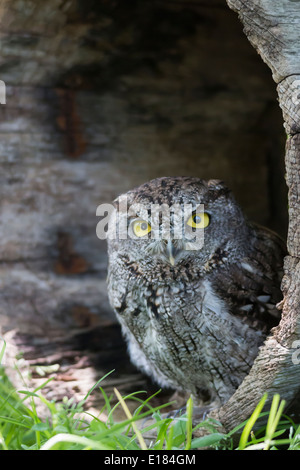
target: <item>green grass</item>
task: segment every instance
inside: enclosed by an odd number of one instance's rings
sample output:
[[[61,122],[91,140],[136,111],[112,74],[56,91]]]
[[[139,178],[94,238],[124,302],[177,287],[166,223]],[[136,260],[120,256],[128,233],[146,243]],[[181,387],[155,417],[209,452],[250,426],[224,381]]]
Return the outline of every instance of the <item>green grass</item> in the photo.
[[[65,399],[60,402],[46,400],[43,389],[52,379],[47,380],[39,387],[32,391],[14,389],[5,372],[5,368],[0,365],[0,449],[7,450],[77,450],[85,449],[102,450],[183,450],[187,451],[207,447],[222,450],[228,449],[249,450],[266,449],[279,449],[300,450],[300,427],[283,414],[284,402],[278,395],[274,396],[269,410],[262,412],[268,395],[263,396],[250,418],[227,434],[219,432],[219,423],[210,419],[193,426],[192,420],[193,402],[191,398],[187,401],[185,414],[176,418],[164,417],[163,411],[168,404],[155,407],[151,406],[151,398],[143,399],[144,392],[140,391],[124,397],[115,389],[115,397],[108,397],[100,383],[108,374],[95,384],[83,400],[77,404],[73,399]],[[105,405],[97,416],[84,411],[85,404],[91,393],[99,393],[103,395]],[[117,407],[122,407],[125,418],[121,422],[114,419]],[[204,427],[208,434],[200,438],[194,437],[195,429]],[[268,421],[265,426],[257,427],[258,419],[268,415]],[[131,414],[127,405],[130,400],[134,400],[136,405],[135,413]],[[238,431],[240,435],[239,444],[234,447],[233,436]],[[143,429],[136,423],[147,418],[152,418],[148,425],[146,420]],[[150,440],[145,437],[155,429],[155,439]],[[39,411],[41,403],[46,411],[41,418]],[[108,418],[104,423],[99,417],[104,412]],[[0,364],[4,353],[5,344],[0,350]],[[113,405],[113,398],[117,398],[117,403]],[[252,431],[256,424],[256,431]]]

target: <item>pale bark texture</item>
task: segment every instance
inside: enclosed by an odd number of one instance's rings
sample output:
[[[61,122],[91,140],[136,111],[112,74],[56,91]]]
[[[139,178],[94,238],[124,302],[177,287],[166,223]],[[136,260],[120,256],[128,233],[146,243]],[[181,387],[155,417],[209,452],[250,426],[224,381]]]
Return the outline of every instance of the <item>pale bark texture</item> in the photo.
[[[220,420],[225,429],[231,429],[248,417],[264,392],[268,392],[270,401],[276,392],[287,402],[286,411],[299,416],[300,365],[297,353],[299,349],[300,317],[300,235],[299,227],[300,217],[299,195],[300,191],[300,74],[300,3],[286,0],[251,0],[244,2],[237,0],[228,0],[229,6],[237,12],[244,26],[244,32],[252,44],[271,69],[274,81],[278,84],[277,89],[284,120],[284,126],[287,134],[285,163],[286,167],[286,181],[289,189],[288,200],[289,205],[288,254],[285,260],[282,287],[283,295],[281,323],[274,330],[261,349],[250,373],[230,400],[221,409],[213,411],[212,415]]]

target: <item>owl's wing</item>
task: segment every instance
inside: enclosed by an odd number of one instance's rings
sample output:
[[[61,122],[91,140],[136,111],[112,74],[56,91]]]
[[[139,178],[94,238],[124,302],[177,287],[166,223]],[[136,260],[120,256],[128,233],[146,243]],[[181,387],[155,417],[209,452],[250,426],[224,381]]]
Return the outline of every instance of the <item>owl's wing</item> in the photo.
[[[214,281],[214,285],[220,296],[226,300],[232,314],[239,317],[244,322],[256,330],[268,333],[272,327],[277,325],[280,317],[280,311],[276,308],[276,304],[282,299],[282,294],[280,288],[281,281],[283,274],[283,259],[286,254],[286,248],[282,239],[275,233],[263,227],[257,226],[253,226],[254,235],[248,248],[247,254],[237,262],[227,264],[221,280],[219,272]]]

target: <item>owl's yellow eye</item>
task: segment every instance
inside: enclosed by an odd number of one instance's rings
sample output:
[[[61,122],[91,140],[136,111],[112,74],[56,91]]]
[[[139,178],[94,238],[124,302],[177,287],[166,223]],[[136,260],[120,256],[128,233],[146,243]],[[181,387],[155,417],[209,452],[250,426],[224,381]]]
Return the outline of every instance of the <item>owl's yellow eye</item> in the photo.
[[[151,231],[151,227],[149,223],[147,221],[141,220],[136,220],[135,222],[134,220],[132,227],[134,235],[138,237],[142,237],[146,235]]]
[[[204,212],[200,213],[195,213],[191,215],[186,224],[195,229],[202,229],[206,228],[209,224],[210,223],[210,219],[208,214]]]

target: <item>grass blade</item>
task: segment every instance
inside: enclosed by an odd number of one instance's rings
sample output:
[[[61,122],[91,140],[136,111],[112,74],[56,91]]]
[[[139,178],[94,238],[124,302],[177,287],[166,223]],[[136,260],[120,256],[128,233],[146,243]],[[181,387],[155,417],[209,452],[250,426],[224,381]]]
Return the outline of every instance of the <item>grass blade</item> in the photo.
[[[285,405],[285,401],[283,399],[280,404],[280,398],[279,394],[277,394],[273,396],[273,398],[272,403],[267,424],[266,431],[265,445],[264,450],[268,450],[272,444],[271,444],[277,427]]]
[[[56,445],[60,443],[72,443],[76,444],[83,445],[85,449],[106,450],[116,450],[112,447],[107,445],[101,444],[101,442],[92,440],[83,436],[73,435],[75,434],[60,433],[50,438],[46,443],[41,446],[40,450],[50,450]]]
[[[113,369],[98,380],[94,385],[88,392],[83,399],[81,403],[81,404],[85,403],[88,398],[94,390],[104,379],[115,371],[115,369]]]

